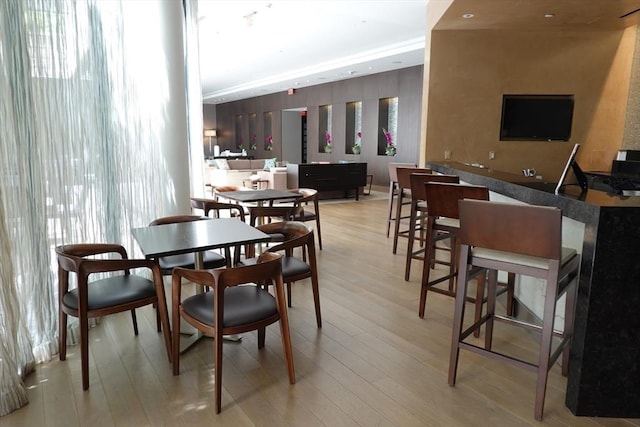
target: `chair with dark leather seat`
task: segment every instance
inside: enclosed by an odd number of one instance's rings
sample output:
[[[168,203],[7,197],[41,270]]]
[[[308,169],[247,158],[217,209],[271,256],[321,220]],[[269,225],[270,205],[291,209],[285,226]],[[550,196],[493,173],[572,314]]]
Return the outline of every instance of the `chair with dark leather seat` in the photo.
[[[190,200],[192,210],[201,210],[205,217],[220,218],[228,217],[232,218],[236,218],[244,222],[246,221],[246,212],[243,206],[239,204],[221,202],[214,199],[192,197]],[[224,252],[224,256],[227,261],[233,259],[231,265],[235,265],[240,260],[242,249],[237,245],[232,256],[230,247],[225,247]],[[230,266],[228,262],[226,266]]]
[[[216,414],[221,412],[222,388],[223,335],[233,335],[256,330],[258,334],[258,348],[264,348],[266,326],[279,321],[284,356],[290,385],[295,383],[295,373],[281,267],[281,254],[267,253],[262,254],[253,265],[214,270],[196,270],[177,268],[173,271],[172,282],[173,363],[173,374],[178,376],[180,369],[180,323],[182,319],[204,333],[213,337],[215,346],[214,359],[214,391]],[[198,284],[212,290],[182,299],[182,288],[183,280]],[[270,294],[261,284],[266,282],[272,284],[275,290],[275,295]]]
[[[456,297],[449,371],[449,385],[455,385],[460,348],[537,373],[534,416],[538,420],[542,419],[548,373],[556,359],[562,355],[562,375],[567,375],[573,329],[580,256],[574,249],[562,248],[562,213],[560,209],[551,207],[502,203],[479,200],[459,200],[460,229],[458,235],[460,246],[459,276]],[[505,271],[546,281],[541,323],[495,314],[497,271]],[[507,347],[507,343],[500,343],[500,349],[493,348],[493,325],[497,321],[539,333],[539,347],[537,363],[533,363]],[[465,299],[469,272],[474,268],[488,269],[487,296],[487,313],[478,321],[469,326],[464,324]],[[554,325],[557,301],[566,294],[563,331],[554,331]],[[486,324],[484,347],[465,339]],[[560,339],[554,349],[554,337]],[[519,286],[527,286],[523,281]]]
[[[160,266],[163,275],[171,275],[174,268],[179,267],[192,269],[196,267],[194,254],[189,253],[185,254],[180,254],[161,257],[158,259]],[[207,269],[211,269],[231,266],[231,258],[223,256],[214,251],[205,251],[203,254],[203,268]],[[191,215],[176,215],[157,218],[148,225],[152,226],[204,220],[209,220],[207,216]]]
[[[306,279],[310,279],[314,301],[317,327],[321,329],[322,323],[321,318],[318,273],[313,230],[307,227],[304,223],[296,221],[281,221],[261,225],[256,228],[267,234],[282,236],[282,241],[275,245],[268,248],[267,251],[277,253],[281,252],[285,255],[282,260],[282,272],[284,281],[287,286],[287,304],[291,308],[292,298],[291,293],[292,283]],[[254,257],[240,261],[244,265],[250,265],[258,259]],[[294,256],[294,249],[302,249],[302,258]]]
[[[66,360],[67,324],[68,315],[79,318],[80,336],[80,348],[82,371],[82,386],[84,391],[89,388],[89,360],[88,319],[126,311],[131,311],[135,336],[139,334],[135,312],[136,308],[151,304],[158,305],[159,321],[158,330],[162,330],[169,360],[171,362],[171,339],[167,307],[160,268],[156,261],[140,259],[129,259],[125,248],[118,244],[96,243],[72,244],[59,246],[55,249],[59,268],[58,279],[59,324],[59,360]],[[129,273],[131,269],[146,269],[151,271],[153,280]],[[68,288],[70,272],[76,275],[77,287],[73,289]],[[91,275],[105,273],[101,279],[90,280]],[[120,259],[112,258],[119,255]]]

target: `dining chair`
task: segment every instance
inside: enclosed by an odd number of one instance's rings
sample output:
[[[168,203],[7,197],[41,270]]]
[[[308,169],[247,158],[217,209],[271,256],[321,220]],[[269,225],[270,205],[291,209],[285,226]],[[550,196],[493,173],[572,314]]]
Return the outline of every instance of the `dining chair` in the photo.
[[[304,222],[315,221],[316,229],[318,240],[319,249],[322,250],[322,240],[320,216],[320,212],[318,198],[318,192],[316,189],[306,188],[298,188],[289,191],[303,195],[302,197],[294,200],[294,205],[303,208],[300,212],[296,213],[294,220],[297,221]]]
[[[191,209],[202,210],[204,216],[216,218],[227,217],[237,218],[244,222],[246,219],[246,212],[242,205],[230,203],[221,202],[217,200],[213,199],[199,198],[193,197],[190,199]]]
[[[396,254],[397,250],[398,240],[400,237],[405,238],[409,237],[409,228],[408,221],[411,215],[407,212],[404,212],[404,208],[411,205],[410,189],[411,191],[410,176],[412,174],[432,174],[432,170],[427,168],[414,168],[398,167],[396,169],[397,177],[398,193],[396,201],[396,206],[394,222],[393,248],[392,253]],[[408,227],[405,229],[402,227]]]
[[[163,275],[171,275],[173,269],[177,267],[196,269],[194,254],[190,253],[165,256],[158,259],[160,266]],[[205,251],[203,254],[203,268],[210,269],[225,267],[231,266],[231,262],[232,258],[227,254],[227,258],[214,251]],[[153,226],[205,220],[211,220],[207,217],[198,215],[176,215],[157,218],[148,225]]]
[[[578,276],[580,265],[580,256],[575,249],[562,247],[562,210],[553,207],[502,203],[482,200],[459,200],[460,229],[458,235],[460,243],[459,277],[456,297],[448,379],[450,385],[455,386],[460,348],[537,373],[534,416],[538,420],[542,419],[548,374],[555,361],[562,355],[562,375],[567,376],[573,329]],[[506,271],[546,281],[546,287],[543,298],[543,314],[539,322],[495,314],[497,271]],[[464,324],[464,318],[467,284],[470,272],[473,268],[488,269],[487,314],[469,326]],[[502,341],[494,349],[493,340],[494,325],[496,321],[527,329],[528,333],[535,331],[539,345],[536,364],[519,349],[515,350]],[[561,296],[567,296],[564,300],[564,328],[560,331],[554,329],[556,306]],[[465,338],[486,324],[484,346]],[[554,344],[554,337],[560,341]]]
[[[236,218],[246,223],[246,212],[243,206],[239,204],[221,202],[214,199],[192,197],[190,200],[192,210],[201,210],[205,217],[220,218],[227,217]],[[232,256],[230,247],[225,247],[224,251],[224,255],[227,260],[234,259],[231,265],[235,265],[240,260],[242,249],[237,245]]]
[[[67,328],[68,315],[79,318],[82,383],[83,390],[89,389],[89,356],[88,319],[131,310],[134,334],[138,336],[138,327],[135,309],[152,303],[157,306],[159,316],[158,331],[162,330],[168,357],[171,363],[171,338],[168,314],[161,271],[157,261],[141,259],[129,259],[125,248],[119,244],[99,243],[58,245],[55,249],[58,265],[59,360],[66,360]],[[145,269],[151,272],[151,279],[131,273],[131,269]],[[75,275],[77,285],[75,289],[70,289],[70,273]],[[94,275],[101,277],[94,280]]]
[[[264,224],[256,227],[266,234],[282,236],[282,240],[275,245],[267,248],[267,252],[284,253],[282,260],[282,274],[287,290],[287,306],[292,307],[292,283],[309,278],[311,282],[316,317],[317,327],[322,328],[320,303],[318,273],[313,230],[300,221],[282,221]],[[240,265],[251,265],[257,261],[256,256],[241,260]],[[299,248],[302,253],[302,257],[295,256],[294,250]]]
[[[173,375],[180,375],[180,323],[182,319],[205,334],[213,337],[215,349],[214,354],[214,392],[216,413],[221,413],[222,387],[223,335],[233,335],[256,330],[258,338],[258,348],[264,348],[267,326],[279,321],[284,356],[290,385],[295,383],[295,373],[281,267],[282,255],[266,252],[259,256],[255,264],[216,270],[196,270],[175,268],[172,277]],[[201,293],[182,299],[182,284],[194,283],[212,289],[205,293]],[[275,290],[275,295],[270,294],[261,284],[266,282],[272,284]]]
[[[386,234],[388,238],[390,235],[391,223],[395,222],[395,218],[392,213],[393,211],[394,202],[396,201],[399,193],[397,174],[397,167],[413,168],[417,168],[417,165],[414,163],[407,163],[391,162],[388,163],[389,181],[388,206],[388,214]]]

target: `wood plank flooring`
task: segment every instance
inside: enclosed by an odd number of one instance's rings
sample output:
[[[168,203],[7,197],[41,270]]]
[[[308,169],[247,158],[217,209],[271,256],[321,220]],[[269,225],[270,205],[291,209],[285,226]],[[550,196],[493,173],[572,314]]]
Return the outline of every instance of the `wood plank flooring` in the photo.
[[[447,385],[447,375],[453,306],[452,298],[430,292],[425,319],[417,317],[420,267],[415,261],[410,282],[403,281],[406,240],[401,240],[397,256],[391,253],[392,239],[385,238],[386,197],[363,197],[359,202],[323,203],[321,208],[324,251],[318,251],[323,328],[316,329],[310,285],[306,280],[293,285],[293,307],[289,310],[297,383],[289,386],[277,324],[268,328],[266,349],[258,351],[255,334],[244,334],[241,342],[224,344],[222,414],[214,413],[212,340],[206,338],[181,356],[179,376],[172,376],[160,334],[155,331],[155,317],[151,308],[139,310],[140,336],[134,337],[128,313],[104,318],[99,326],[90,330],[90,390],[82,392],[78,347],[69,347],[67,362],[55,360],[39,366],[27,379],[30,404],[0,419],[0,427],[11,426],[303,426],[562,426],[640,426],[640,420],[574,417],[564,405],[566,379],[561,376],[558,365],[550,371],[544,418],[540,423],[533,418],[535,375],[462,351],[456,387]],[[535,340],[518,330],[496,331],[496,344],[505,343],[521,354],[535,354]]]

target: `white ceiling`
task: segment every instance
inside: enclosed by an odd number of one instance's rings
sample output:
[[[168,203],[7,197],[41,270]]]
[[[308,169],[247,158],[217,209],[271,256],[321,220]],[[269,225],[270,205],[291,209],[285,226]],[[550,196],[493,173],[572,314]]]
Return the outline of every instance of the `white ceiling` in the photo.
[[[424,64],[427,3],[440,1],[448,5],[447,0],[199,0],[200,64],[204,103],[216,104],[351,78]],[[586,30],[612,29],[640,24],[640,0],[455,0],[437,24],[436,29],[506,29],[558,31],[568,28]],[[474,15],[470,20],[462,17],[470,14]]]
[[[198,6],[200,42],[200,61],[203,103],[215,104],[315,85],[423,64],[425,52],[425,33],[427,0],[274,0],[268,1],[232,0],[200,0]]]

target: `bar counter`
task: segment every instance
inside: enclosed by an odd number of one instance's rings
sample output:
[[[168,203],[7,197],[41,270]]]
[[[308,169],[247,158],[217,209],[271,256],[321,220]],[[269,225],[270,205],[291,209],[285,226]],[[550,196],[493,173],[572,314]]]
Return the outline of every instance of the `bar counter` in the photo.
[[[494,192],[528,204],[561,207],[564,216],[585,224],[575,323],[566,395],[566,405],[575,415],[628,418],[640,418],[640,197],[625,197],[591,189],[581,194],[568,187],[565,195],[528,187],[541,183],[533,178],[460,163],[430,163],[426,166],[440,173],[459,175],[461,181],[487,187]]]

